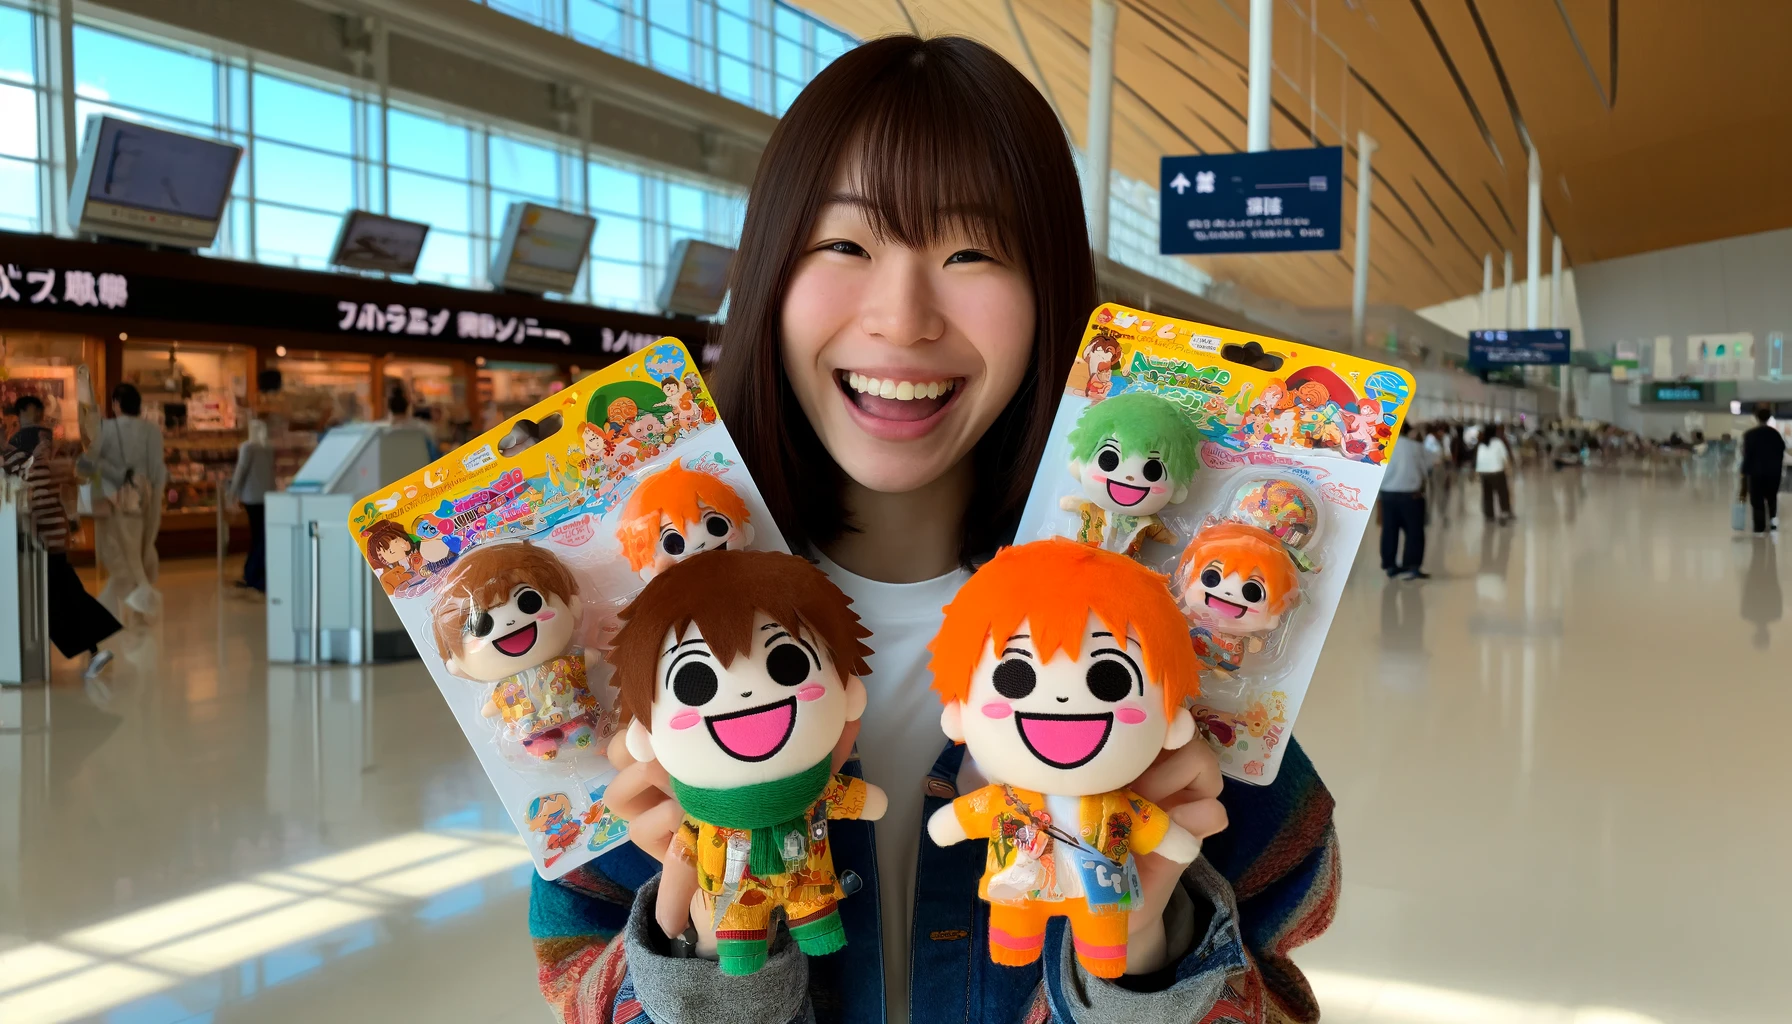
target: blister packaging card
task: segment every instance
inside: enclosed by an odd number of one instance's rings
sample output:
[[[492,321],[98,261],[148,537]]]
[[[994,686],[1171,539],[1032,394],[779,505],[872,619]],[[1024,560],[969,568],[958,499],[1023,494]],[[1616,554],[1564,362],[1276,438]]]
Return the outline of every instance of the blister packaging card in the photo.
[[[544,399],[421,470],[359,501],[348,525],[375,573],[545,878],[557,878],[624,839],[625,828],[601,803],[612,774],[604,750],[617,725],[609,670],[601,654],[619,625],[617,614],[655,573],[698,551],[730,547],[785,551],[784,542],[715,410],[687,348],[668,337]]]
[[[1091,317],[1017,532],[1017,542],[1060,535],[1125,553],[1165,574],[1186,616],[1203,671],[1195,718],[1227,775],[1256,785],[1273,782],[1381,484],[1386,461],[1410,405],[1414,381],[1406,371],[1342,353],[1104,304]]]

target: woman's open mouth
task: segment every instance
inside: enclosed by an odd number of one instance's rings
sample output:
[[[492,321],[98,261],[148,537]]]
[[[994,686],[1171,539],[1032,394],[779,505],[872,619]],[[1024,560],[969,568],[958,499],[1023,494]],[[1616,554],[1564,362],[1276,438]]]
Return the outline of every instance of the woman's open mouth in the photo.
[[[781,749],[793,731],[794,722],[795,698],[791,697],[777,702],[735,712],[707,717],[705,722],[714,740],[728,755],[744,761],[755,762],[767,760]]]
[[[948,377],[922,380],[875,376],[855,371],[840,370],[834,375],[845,402],[859,424],[875,436],[888,440],[910,440],[924,436],[938,423],[962,389],[964,377]]]
[[[534,622],[529,625],[498,638],[492,642],[494,647],[507,656],[514,658],[526,654],[533,646],[537,638],[537,627]]]

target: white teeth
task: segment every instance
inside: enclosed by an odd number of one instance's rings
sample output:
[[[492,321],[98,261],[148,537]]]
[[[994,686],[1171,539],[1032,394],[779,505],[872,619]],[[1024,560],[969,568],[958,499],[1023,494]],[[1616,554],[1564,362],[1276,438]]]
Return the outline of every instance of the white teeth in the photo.
[[[934,399],[951,392],[956,387],[956,380],[921,382],[870,377],[861,373],[848,371],[846,382],[855,391],[887,399],[906,401],[921,399]]]

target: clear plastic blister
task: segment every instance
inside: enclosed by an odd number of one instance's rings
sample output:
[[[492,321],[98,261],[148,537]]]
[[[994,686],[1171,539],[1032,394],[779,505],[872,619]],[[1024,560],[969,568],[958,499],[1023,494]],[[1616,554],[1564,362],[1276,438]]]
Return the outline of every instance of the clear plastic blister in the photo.
[[[1389,451],[1410,403],[1413,382],[1405,372],[1353,356],[1107,305],[1095,310],[1065,390],[1017,536],[1021,541],[1059,535],[1124,553],[1164,574],[1190,622],[1190,639],[1204,665],[1195,719],[1228,775],[1260,785],[1272,781],[1370,515]]]
[[[601,804],[612,771],[604,752],[617,724],[610,669],[601,655],[620,625],[619,614],[653,575],[689,555],[722,547],[784,549],[783,542],[703,388],[687,349],[666,338],[551,396],[425,468],[364,500],[348,524],[531,852],[542,877],[555,878],[624,839],[625,828]]]

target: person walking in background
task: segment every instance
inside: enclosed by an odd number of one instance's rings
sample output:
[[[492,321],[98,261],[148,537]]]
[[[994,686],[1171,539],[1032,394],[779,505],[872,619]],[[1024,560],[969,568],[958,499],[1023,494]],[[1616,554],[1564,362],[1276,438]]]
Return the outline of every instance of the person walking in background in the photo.
[[[1426,513],[1425,482],[1432,463],[1431,455],[1420,439],[1416,438],[1411,423],[1402,423],[1399,441],[1393,446],[1384,475],[1381,493],[1381,565],[1387,576],[1413,580],[1430,578],[1422,569],[1425,550]],[[1401,534],[1405,537],[1404,551],[1399,550]]]
[[[265,494],[273,487],[274,455],[266,422],[257,418],[248,424],[248,439],[239,446],[238,459],[228,490],[228,498],[243,507],[249,520],[250,532],[250,545],[239,586],[266,593]]]
[[[1514,518],[1511,512],[1508,471],[1511,461],[1510,451],[1504,441],[1502,428],[1496,424],[1487,426],[1476,448],[1475,467],[1481,483],[1483,516],[1487,521],[1505,524]],[[1496,498],[1499,509],[1497,521],[1495,511]]]
[[[1777,494],[1781,482],[1786,446],[1784,439],[1777,429],[1769,425],[1772,411],[1766,406],[1761,406],[1754,412],[1758,424],[1743,435],[1741,473],[1746,485],[1753,516],[1753,531],[1756,536],[1766,536],[1770,530],[1777,530]]]
[[[1452,492],[1457,466],[1451,433],[1447,426],[1434,423],[1427,431],[1424,441],[1429,467],[1427,487],[1428,497],[1433,498],[1444,523],[1448,523]]]
[[[15,409],[22,427],[11,438],[4,455],[4,471],[25,480],[34,529],[47,554],[47,617],[51,641],[66,658],[88,655],[82,677],[94,680],[113,658],[112,652],[100,650],[98,645],[123,628],[114,616],[87,592],[66,555],[70,524],[66,493],[75,483],[73,469],[68,460],[55,457],[52,430],[37,425],[44,409],[40,400],[33,396],[21,397]]]
[[[154,586],[159,576],[159,558],[155,546],[161,519],[166,480],[164,445],[160,426],[141,418],[142,398],[136,386],[122,382],[113,389],[111,400],[112,417],[102,422],[98,449],[80,463],[83,472],[98,473],[101,497],[95,501],[96,551],[108,577],[99,599],[116,617],[124,607],[149,620],[158,614],[161,596]]]

